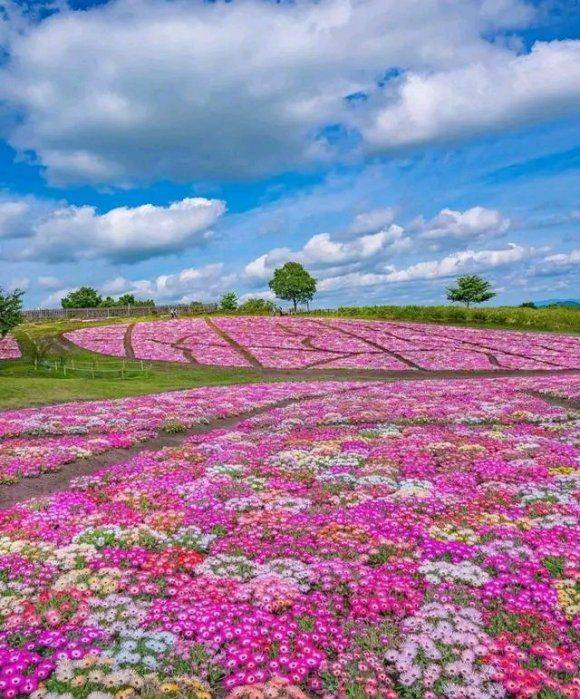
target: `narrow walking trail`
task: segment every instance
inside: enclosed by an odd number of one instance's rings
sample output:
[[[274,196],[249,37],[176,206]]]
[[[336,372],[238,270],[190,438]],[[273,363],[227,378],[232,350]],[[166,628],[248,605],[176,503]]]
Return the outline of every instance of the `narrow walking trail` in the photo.
[[[156,451],[168,447],[177,447],[189,437],[198,434],[204,434],[217,429],[226,429],[234,427],[245,419],[285,406],[313,399],[320,396],[305,395],[288,398],[255,408],[230,417],[219,417],[203,424],[199,424],[178,433],[159,432],[157,436],[138,443],[128,448],[117,448],[82,459],[78,459],[62,466],[58,471],[43,474],[33,478],[23,478],[15,484],[0,485],[0,510],[31,498],[42,497],[67,488],[73,478],[89,475],[97,470],[123,462],[145,451]],[[331,396],[361,390],[369,385],[365,383],[362,387],[332,390],[322,395]]]

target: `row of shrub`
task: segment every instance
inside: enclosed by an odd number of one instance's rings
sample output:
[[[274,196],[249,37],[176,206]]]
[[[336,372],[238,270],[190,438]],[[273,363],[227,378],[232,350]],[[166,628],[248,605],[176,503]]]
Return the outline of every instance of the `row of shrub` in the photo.
[[[345,317],[456,324],[460,324],[528,330],[567,332],[580,333],[580,308],[568,307],[540,308],[502,307],[469,308],[453,306],[422,306],[418,305],[396,306],[381,305],[381,306],[343,307],[331,310],[313,312],[319,314]]]

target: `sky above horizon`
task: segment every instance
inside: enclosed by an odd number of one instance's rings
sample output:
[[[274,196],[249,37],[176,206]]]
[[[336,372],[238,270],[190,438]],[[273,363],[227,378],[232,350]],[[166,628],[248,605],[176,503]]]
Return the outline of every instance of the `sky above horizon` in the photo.
[[[26,289],[25,307],[58,306],[63,295],[83,284],[114,296],[129,292],[164,303],[214,300],[232,288],[240,297],[269,296],[268,283],[274,269],[290,259],[302,262],[319,281],[315,306],[444,302],[445,290],[460,273],[478,273],[493,281],[497,304],[580,296],[580,3],[566,0],[294,0],[153,0],[0,2],[0,287]]]

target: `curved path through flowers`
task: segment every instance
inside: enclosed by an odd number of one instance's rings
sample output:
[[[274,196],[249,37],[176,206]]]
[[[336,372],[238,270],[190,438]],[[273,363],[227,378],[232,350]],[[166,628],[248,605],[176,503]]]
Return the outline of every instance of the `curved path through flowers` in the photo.
[[[135,442],[128,442],[126,446],[114,447],[90,454],[79,455],[58,465],[58,469],[45,472],[35,472],[28,478],[24,477],[10,483],[0,484],[0,510],[28,499],[42,497],[66,488],[73,478],[91,474],[95,471],[127,460],[143,452],[178,446],[188,437],[218,429],[230,429],[243,420],[275,408],[282,408],[319,394],[334,395],[338,398],[342,393],[362,390],[371,384],[348,384],[322,384],[319,391],[307,389],[306,393],[300,391],[298,384],[293,396],[270,401],[266,405],[247,407],[243,412],[233,415],[228,413],[215,415],[201,423],[196,423],[190,426],[179,425],[179,432],[170,432],[162,430],[154,431]],[[2,435],[0,433],[0,466],[3,460],[3,452],[8,452],[10,447],[3,449]],[[54,443],[49,443],[48,449],[54,448]],[[54,433],[45,433],[45,438]],[[0,412],[0,425],[3,419]]]

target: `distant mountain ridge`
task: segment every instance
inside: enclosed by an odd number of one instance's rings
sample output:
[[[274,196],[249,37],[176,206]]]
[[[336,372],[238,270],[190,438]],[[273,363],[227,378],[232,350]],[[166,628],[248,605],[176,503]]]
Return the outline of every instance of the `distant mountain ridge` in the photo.
[[[550,299],[546,300],[535,301],[536,306],[540,307],[544,307],[552,305],[569,306],[580,306],[580,300],[576,299]]]

